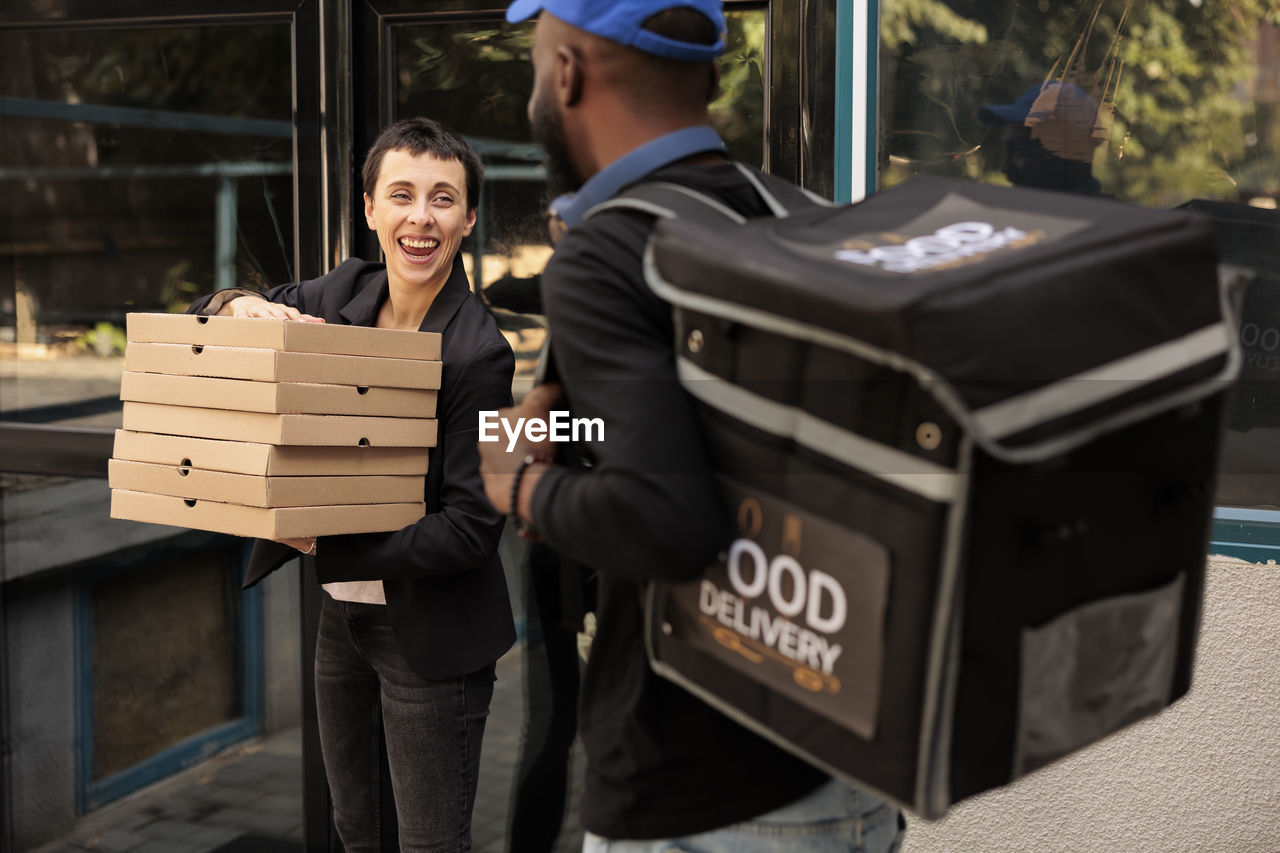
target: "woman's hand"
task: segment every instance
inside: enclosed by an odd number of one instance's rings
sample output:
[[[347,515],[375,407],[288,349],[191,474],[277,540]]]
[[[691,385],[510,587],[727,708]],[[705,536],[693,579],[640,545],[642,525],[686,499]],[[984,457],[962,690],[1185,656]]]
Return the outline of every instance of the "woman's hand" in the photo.
[[[304,555],[314,555],[317,547],[317,541],[315,537],[309,537],[305,538],[299,538],[275,540],[280,543],[296,549]]]
[[[225,316],[270,319],[279,319],[319,323],[325,323],[324,319],[300,312],[291,306],[271,302],[258,296],[246,295],[227,301],[218,313]]]

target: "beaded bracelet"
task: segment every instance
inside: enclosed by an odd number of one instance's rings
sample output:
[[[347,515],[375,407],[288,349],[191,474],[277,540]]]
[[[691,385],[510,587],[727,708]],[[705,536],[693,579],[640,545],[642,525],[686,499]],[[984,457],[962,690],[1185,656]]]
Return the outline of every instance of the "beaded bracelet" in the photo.
[[[527,455],[520,463],[515,473],[512,486],[509,511],[509,516],[518,533],[527,538],[534,536],[536,532],[532,524],[525,521],[519,514],[519,498],[521,481],[529,466],[535,463],[535,456]]]

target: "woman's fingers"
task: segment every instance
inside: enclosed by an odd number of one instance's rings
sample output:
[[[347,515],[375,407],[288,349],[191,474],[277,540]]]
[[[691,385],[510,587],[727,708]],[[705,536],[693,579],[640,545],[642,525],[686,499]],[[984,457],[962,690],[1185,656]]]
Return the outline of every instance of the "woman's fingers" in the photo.
[[[298,312],[290,307],[261,300],[247,306],[243,316],[266,319],[296,319]],[[291,311],[294,316],[289,316]]]
[[[230,303],[233,317],[241,317],[265,319],[278,319],[309,322],[323,323],[324,319],[300,312],[295,308],[284,304],[274,303],[258,297],[247,296],[237,298]]]

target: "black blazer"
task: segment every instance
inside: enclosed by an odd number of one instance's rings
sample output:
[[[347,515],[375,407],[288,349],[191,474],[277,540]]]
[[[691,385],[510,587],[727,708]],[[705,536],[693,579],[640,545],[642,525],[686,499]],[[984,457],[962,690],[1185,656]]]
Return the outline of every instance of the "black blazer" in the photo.
[[[515,641],[513,618],[497,546],[506,520],[488,502],[478,470],[478,412],[512,405],[513,353],[488,312],[473,294],[459,256],[448,280],[430,307],[419,330],[443,333],[442,383],[437,402],[438,441],[429,452],[425,517],[397,532],[320,537],[315,560],[320,583],[382,579],[390,616],[401,652],[414,669],[426,678],[445,679],[472,672],[498,659]],[[389,291],[385,265],[350,259],[325,276],[307,282],[277,286],[264,296],[335,324],[373,326]],[[298,554],[293,548],[260,539],[254,548],[244,586],[251,586]],[[191,313],[215,313],[227,297],[250,291],[221,292],[192,303]]]

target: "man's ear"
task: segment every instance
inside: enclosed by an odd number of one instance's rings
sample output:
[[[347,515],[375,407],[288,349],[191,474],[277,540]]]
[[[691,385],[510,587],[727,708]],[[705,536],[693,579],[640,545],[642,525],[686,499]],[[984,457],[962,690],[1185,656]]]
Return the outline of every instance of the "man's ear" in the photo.
[[[719,93],[721,80],[721,72],[719,62],[709,62],[710,69],[707,94],[705,99],[708,104],[715,100]]]
[[[373,210],[374,204],[372,199],[368,193],[364,193],[363,196],[365,203],[365,215],[368,228],[376,231],[376,224],[373,215]]]
[[[571,107],[577,105],[582,96],[583,80],[582,53],[574,46],[562,44],[557,48],[555,62],[555,77],[557,98],[562,107]]]

